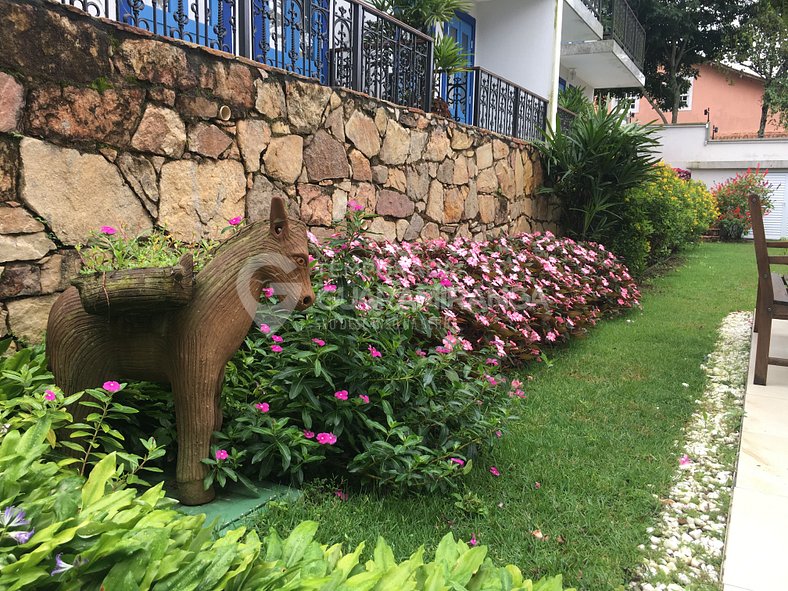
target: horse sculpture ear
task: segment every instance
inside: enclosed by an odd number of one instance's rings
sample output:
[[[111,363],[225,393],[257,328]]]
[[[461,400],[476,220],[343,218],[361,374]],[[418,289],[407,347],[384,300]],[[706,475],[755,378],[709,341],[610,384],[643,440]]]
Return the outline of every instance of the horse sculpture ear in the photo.
[[[287,214],[284,201],[281,197],[274,197],[271,202],[270,221],[270,233],[275,236],[280,237],[286,235],[289,229],[288,217]]]

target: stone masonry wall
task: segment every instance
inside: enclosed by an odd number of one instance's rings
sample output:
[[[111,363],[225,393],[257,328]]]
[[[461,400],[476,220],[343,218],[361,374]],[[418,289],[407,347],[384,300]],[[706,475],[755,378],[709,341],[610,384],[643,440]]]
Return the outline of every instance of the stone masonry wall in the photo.
[[[534,194],[542,175],[537,153],[528,144],[465,126],[437,116],[379,101],[358,93],[322,86],[312,81],[189,44],[158,38],[113,22],[91,18],[76,9],[37,0],[22,3],[0,0],[0,217],[0,337],[9,333],[27,342],[40,339],[51,303],[81,265],[74,247],[101,225],[119,226],[129,234],[162,225],[181,240],[217,237],[232,216],[267,219],[272,195],[286,196],[292,215],[302,218],[319,238],[331,233],[331,226],[343,217],[350,199],[375,214],[368,231],[388,241],[463,236],[478,238],[554,228],[555,204]]]

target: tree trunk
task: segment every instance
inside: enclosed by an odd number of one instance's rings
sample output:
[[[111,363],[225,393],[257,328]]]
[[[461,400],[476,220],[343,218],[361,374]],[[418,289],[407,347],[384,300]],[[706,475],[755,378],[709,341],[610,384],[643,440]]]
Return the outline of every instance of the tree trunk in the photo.
[[[765,133],[765,129],[768,118],[769,107],[769,103],[765,95],[762,101],[761,115],[758,133],[758,138],[763,138]]]
[[[674,125],[678,123],[678,117],[679,113],[681,96],[680,87],[675,81],[675,76],[674,81],[672,85],[673,89],[673,103],[671,115],[671,123]]]
[[[666,116],[662,110],[650,96],[646,93],[643,94],[649,104],[659,116],[661,119],[663,124],[667,125],[668,123]]]

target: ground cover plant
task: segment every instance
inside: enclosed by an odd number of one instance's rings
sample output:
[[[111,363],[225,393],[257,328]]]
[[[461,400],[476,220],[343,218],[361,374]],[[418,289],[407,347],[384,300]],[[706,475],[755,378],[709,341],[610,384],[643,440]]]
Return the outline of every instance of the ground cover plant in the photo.
[[[528,367],[533,379],[521,373],[526,402],[518,411],[518,416],[480,470],[471,472],[463,489],[453,492],[400,499],[350,487],[339,479],[311,484],[298,503],[275,505],[259,517],[258,527],[264,532],[271,525],[285,529],[305,518],[318,519],[325,527],[321,540],[327,543],[371,541],[384,531],[396,557],[404,557],[415,540],[426,541],[429,549],[449,530],[461,538],[488,544],[496,560],[517,563],[531,576],[563,571],[567,583],[589,591],[612,589],[627,583],[643,556],[637,546],[649,543],[646,528],[653,526],[680,460],[683,431],[705,386],[701,364],[714,345],[718,323],[731,311],[753,308],[756,272],[750,244],[702,244],[686,252],[686,264],[653,281],[642,296],[642,310],[598,325],[589,339],[575,340],[548,362]]]

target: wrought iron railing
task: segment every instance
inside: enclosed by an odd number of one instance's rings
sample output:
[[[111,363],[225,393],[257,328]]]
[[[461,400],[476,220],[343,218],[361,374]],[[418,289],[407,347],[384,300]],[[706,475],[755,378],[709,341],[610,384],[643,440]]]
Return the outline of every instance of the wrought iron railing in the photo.
[[[595,16],[599,19],[601,11],[601,0],[582,0],[583,4],[590,9]]]
[[[638,19],[636,14],[625,0],[607,0],[603,6],[602,15],[605,37],[614,39],[624,50],[639,68],[643,69],[645,53],[645,31]]]
[[[443,98],[446,102],[451,116],[457,120],[499,133],[523,139],[542,139],[547,119],[547,100],[489,71],[477,66],[453,75],[443,85]]]
[[[58,0],[64,4],[73,5],[96,17],[105,17],[158,34],[187,41],[252,59],[258,62],[316,79],[323,84],[345,87],[400,104],[430,110],[432,95],[432,61],[433,41],[431,37],[358,0]]]
[[[573,124],[576,117],[575,113],[564,108],[559,106],[557,112],[557,119],[560,125],[560,129],[564,132],[568,132],[571,128]]]

